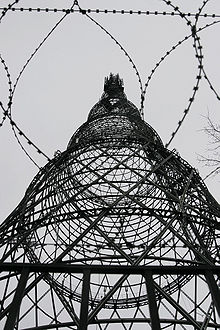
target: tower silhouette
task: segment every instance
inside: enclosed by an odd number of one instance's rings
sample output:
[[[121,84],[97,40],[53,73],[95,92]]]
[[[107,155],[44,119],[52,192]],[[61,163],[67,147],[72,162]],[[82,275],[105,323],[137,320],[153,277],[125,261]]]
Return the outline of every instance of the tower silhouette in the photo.
[[[56,155],[36,176],[28,188],[22,201],[0,227],[1,256],[0,277],[1,328],[6,330],[15,329],[155,329],[220,329],[219,257],[220,206],[211,195],[196,170],[180,157],[177,152],[166,149],[157,133],[142,119],[138,110],[127,98],[124,92],[123,82],[118,75],[111,74],[105,80],[103,96],[91,110],[87,120],[73,135],[65,151]]]

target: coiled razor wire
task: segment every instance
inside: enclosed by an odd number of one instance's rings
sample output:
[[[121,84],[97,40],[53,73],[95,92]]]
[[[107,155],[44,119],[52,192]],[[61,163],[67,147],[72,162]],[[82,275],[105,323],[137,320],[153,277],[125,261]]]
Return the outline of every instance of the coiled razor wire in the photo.
[[[45,157],[47,161],[51,159],[26,135],[13,119],[12,112],[13,99],[21,77],[32,60],[41,48],[54,33],[69,14],[82,14],[93,23],[114,42],[115,46],[118,47],[131,64],[131,67],[138,81],[140,94],[140,114],[144,117],[144,105],[146,100],[147,92],[153,77],[160,66],[168,57],[172,53],[186,41],[192,38],[195,52],[195,56],[198,62],[198,68],[192,92],[188,100],[188,104],[178,122],[176,127],[173,131],[169,140],[165,146],[168,147],[177,134],[191,108],[199,89],[200,82],[203,77],[219,102],[220,97],[216,89],[208,76],[204,67],[203,61],[204,55],[202,51],[203,47],[199,33],[205,29],[211,27],[220,22],[220,20],[216,20],[209,23],[202,27],[198,27],[199,18],[220,18],[220,14],[216,13],[203,13],[204,8],[211,0],[204,0],[196,13],[191,12],[185,13],[177,6],[172,3],[172,1],[162,0],[172,11],[157,11],[131,10],[102,9],[98,8],[94,9],[82,9],[78,1],[74,0],[72,5],[68,8],[53,8],[15,7],[21,0],[17,0],[8,4],[8,7],[0,7],[0,22],[7,17],[7,12],[43,13],[54,14],[59,13],[63,13],[63,15],[52,28],[32,53],[23,66],[16,79],[13,85],[9,69],[1,55],[0,56],[0,61],[7,77],[8,89],[8,102],[7,106],[0,101],[0,106],[3,114],[0,123],[1,128],[6,120],[8,119],[16,139],[21,148],[33,163],[39,168],[39,166],[36,162],[30,155],[24,146],[24,142],[33,147],[37,153]],[[133,59],[124,47],[113,34],[95,19],[90,14],[120,14],[154,16],[178,16],[185,21],[190,30],[189,34],[179,41],[161,57],[149,74],[145,82],[141,79],[141,75]],[[194,25],[191,21],[191,17],[195,19]]]

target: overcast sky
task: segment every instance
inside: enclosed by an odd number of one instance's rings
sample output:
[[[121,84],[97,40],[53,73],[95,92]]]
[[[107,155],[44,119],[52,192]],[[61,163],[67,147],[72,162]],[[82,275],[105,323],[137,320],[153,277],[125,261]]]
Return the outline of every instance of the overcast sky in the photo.
[[[124,82],[127,98],[140,108],[140,88],[136,73],[128,59],[115,42],[88,17],[79,13],[71,13],[65,17],[29,63],[20,78],[13,97],[12,114],[13,120],[34,143],[51,158],[56,150],[64,151],[71,136],[80,125],[86,121],[88,113],[93,105],[98,101],[102,93],[104,79],[110,72],[119,73]],[[195,86],[198,73],[198,62],[191,37],[166,57],[153,75],[147,90],[144,112],[144,118],[158,132],[164,143],[168,141],[187,107]],[[158,61],[176,44],[186,36],[191,34],[191,29],[183,17],[167,15],[153,15],[92,13],[89,15],[111,33],[131,57],[139,71],[143,85]],[[14,84],[25,63],[47,34],[64,15],[62,12],[28,11],[16,11],[7,11],[0,24],[0,53],[7,66]],[[29,184],[38,171],[37,167],[30,161],[15,139],[8,120],[6,120],[0,131],[1,169],[0,204],[1,202],[0,223],[12,211],[22,198]],[[208,146],[208,139],[202,130],[207,124],[206,117],[208,113],[217,124],[220,118],[219,101],[209,87],[205,79],[201,80],[198,92],[187,117],[169,148],[176,148],[184,159],[188,161],[193,167],[198,168],[203,178],[211,169],[204,168],[198,160],[198,154],[205,154]],[[219,41],[220,27],[219,18],[199,17],[197,28],[216,21],[216,23],[199,32],[204,57],[203,61],[205,70],[216,91],[220,93],[220,45]],[[162,0],[79,0],[81,8],[155,11],[162,12],[170,12],[174,10]],[[69,0],[20,0],[13,8],[70,8],[73,2]],[[196,13],[203,2],[199,0],[177,0],[171,2],[185,13]],[[7,108],[8,96],[8,82],[4,66],[0,62],[0,100]],[[21,143],[38,165],[42,166],[46,164],[46,159],[40,155],[21,137]],[[209,0],[203,10],[203,13],[220,14],[220,0]],[[219,178],[206,180],[211,193],[220,201]],[[0,0],[0,7],[8,6],[12,1]],[[195,17],[189,17],[193,25]]]

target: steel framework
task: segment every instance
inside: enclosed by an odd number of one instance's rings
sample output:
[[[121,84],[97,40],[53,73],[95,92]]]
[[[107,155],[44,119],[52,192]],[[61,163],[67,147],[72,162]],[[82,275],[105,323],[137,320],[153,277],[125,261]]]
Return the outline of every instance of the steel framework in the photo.
[[[22,201],[0,227],[0,250],[1,254],[0,273],[0,320],[1,328],[6,330],[15,329],[146,329],[220,329],[219,254],[220,230],[220,207],[207,189],[196,170],[180,157],[177,152],[166,149],[157,133],[142,119],[138,110],[126,97],[120,76],[111,74],[105,81],[104,92],[100,100],[90,111],[87,122],[82,125],[71,138],[66,151],[59,153],[39,172],[30,185]]]

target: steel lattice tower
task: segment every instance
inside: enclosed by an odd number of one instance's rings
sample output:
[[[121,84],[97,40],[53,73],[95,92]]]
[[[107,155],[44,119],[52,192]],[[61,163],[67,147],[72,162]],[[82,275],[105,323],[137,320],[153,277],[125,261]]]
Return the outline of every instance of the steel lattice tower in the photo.
[[[22,201],[0,227],[1,242],[0,311],[1,329],[116,329],[220,329],[219,256],[220,228],[219,218],[220,206],[210,194],[197,172],[175,152],[166,149],[157,133],[142,119],[138,110],[127,98],[124,92],[123,83],[119,76],[111,74],[105,81],[104,92],[100,100],[90,111],[87,122],[82,125],[71,138],[66,151],[56,155],[37,175],[28,188]]]

